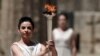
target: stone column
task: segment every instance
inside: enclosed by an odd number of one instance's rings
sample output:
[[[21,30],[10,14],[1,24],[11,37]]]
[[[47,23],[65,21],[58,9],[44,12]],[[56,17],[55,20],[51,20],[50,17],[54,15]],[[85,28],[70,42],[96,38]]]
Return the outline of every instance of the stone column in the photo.
[[[8,36],[8,31],[9,27],[8,29],[9,25],[8,26],[9,20],[8,22],[9,18],[9,14],[10,16],[9,9],[10,11],[9,7],[12,5],[9,5],[11,1],[9,0],[2,0],[2,4],[1,15],[1,27],[0,31],[1,35],[0,34],[2,48],[4,53],[4,56],[8,55],[7,54],[8,48],[7,49],[8,45],[7,43],[9,42],[7,42],[9,37]]]
[[[1,15],[1,23],[0,21],[1,26],[0,27],[1,27],[0,31],[0,35],[1,43],[4,54],[4,56],[10,56],[10,47],[14,39],[16,39],[16,32],[15,28],[17,27],[16,24],[16,16],[15,18],[16,13],[15,10],[16,12],[15,8],[16,10],[15,5],[15,1],[13,0],[2,0],[2,4]],[[20,8],[20,4],[19,7],[17,4],[17,8]],[[17,12],[19,12],[18,10]],[[22,0],[20,0],[20,1],[21,1]],[[3,56],[3,55],[2,54],[2,56]]]

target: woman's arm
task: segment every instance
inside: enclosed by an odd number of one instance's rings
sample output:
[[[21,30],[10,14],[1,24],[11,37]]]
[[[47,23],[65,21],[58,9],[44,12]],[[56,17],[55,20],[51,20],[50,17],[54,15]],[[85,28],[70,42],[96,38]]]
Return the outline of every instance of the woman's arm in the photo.
[[[57,52],[55,48],[56,47],[52,47],[51,51],[52,55],[53,56],[57,56]]]
[[[17,45],[13,45],[11,46],[12,56],[23,56],[22,52],[21,51],[18,47]]]
[[[72,45],[72,56],[76,56],[77,51],[76,46],[76,35],[77,34],[73,33],[71,45]]]

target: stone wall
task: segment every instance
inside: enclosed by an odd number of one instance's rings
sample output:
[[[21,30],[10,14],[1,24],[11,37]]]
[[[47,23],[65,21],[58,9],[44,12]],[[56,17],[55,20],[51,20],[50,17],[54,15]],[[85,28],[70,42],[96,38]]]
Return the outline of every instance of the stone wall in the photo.
[[[100,21],[99,23],[100,17],[100,12],[86,12],[82,11],[84,12],[75,12],[75,20],[74,27],[76,32],[80,33],[80,53],[89,54],[93,53],[91,54],[95,53],[93,54],[100,54],[100,50],[99,52],[100,48],[99,49],[100,44],[100,34],[99,36],[100,32],[99,29]]]
[[[64,11],[69,12],[73,12],[74,14],[74,27],[76,32],[80,34],[80,52],[77,54],[80,56],[99,56],[100,54],[100,29],[99,31],[100,25],[100,0],[57,0],[58,10],[58,12]],[[17,30],[18,19],[22,16],[23,16],[27,15],[33,17],[31,18],[35,18],[36,19],[32,19],[35,21],[37,29],[38,29],[38,32],[36,33],[40,34],[36,36],[39,37],[39,40],[42,41],[46,40],[47,35],[45,34],[47,34],[45,29],[46,27],[46,22],[47,24],[45,17],[44,19],[41,13],[41,10],[43,1],[37,0],[27,0],[29,1],[25,0],[2,0],[1,4],[2,4],[0,12],[0,56],[8,56],[10,55],[9,52],[10,49],[9,49],[11,45],[14,41],[19,40]],[[36,5],[38,6],[35,6]]]

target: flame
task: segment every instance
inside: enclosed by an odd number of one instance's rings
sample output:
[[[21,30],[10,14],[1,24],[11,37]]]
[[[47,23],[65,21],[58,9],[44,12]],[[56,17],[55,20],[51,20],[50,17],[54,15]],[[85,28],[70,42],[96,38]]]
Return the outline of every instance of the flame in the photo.
[[[56,6],[51,4],[45,4],[44,8],[49,12],[56,12]]]

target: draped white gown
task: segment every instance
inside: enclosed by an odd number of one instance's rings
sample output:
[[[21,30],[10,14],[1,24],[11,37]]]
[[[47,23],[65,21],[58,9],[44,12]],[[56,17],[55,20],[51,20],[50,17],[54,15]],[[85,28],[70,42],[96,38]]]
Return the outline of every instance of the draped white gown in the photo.
[[[41,44],[39,43],[33,46],[29,46],[22,44],[21,44],[17,42],[16,42],[14,43],[13,44],[13,45],[17,45],[21,50],[23,54],[23,56],[38,56],[39,51],[40,53]],[[12,51],[11,49],[11,56],[13,56]]]
[[[58,56],[71,56],[71,48],[69,42],[70,44],[70,40],[73,33],[73,29],[71,28],[70,28],[65,31],[64,31],[59,28],[55,28],[53,31],[53,35],[56,49],[58,54]]]

